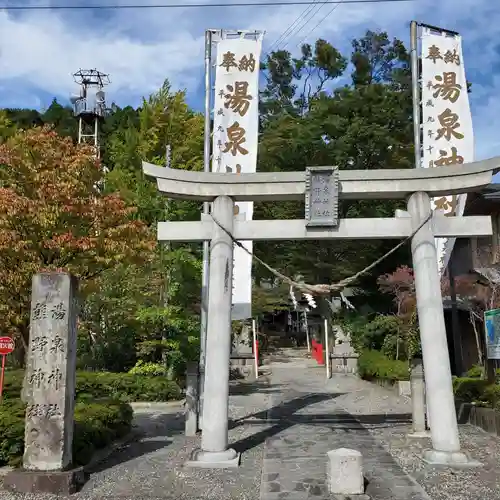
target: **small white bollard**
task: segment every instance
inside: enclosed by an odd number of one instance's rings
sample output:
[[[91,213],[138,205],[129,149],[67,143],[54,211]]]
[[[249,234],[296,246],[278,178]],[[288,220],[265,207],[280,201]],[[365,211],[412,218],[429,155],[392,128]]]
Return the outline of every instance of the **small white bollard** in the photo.
[[[362,455],[359,451],[345,448],[341,448],[327,452],[328,457],[327,472],[329,492],[334,494],[353,495],[360,495],[364,493],[364,482],[362,462]]]

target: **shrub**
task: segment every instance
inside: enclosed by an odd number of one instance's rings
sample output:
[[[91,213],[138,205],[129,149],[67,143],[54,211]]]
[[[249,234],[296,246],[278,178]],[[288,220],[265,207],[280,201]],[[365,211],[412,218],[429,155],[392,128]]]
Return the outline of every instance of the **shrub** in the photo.
[[[124,373],[77,371],[76,384],[76,401],[92,401],[101,398],[109,398],[127,402],[140,401],[164,401],[181,399],[181,390],[177,384],[162,377]],[[24,373],[21,369],[13,372],[6,372],[4,395],[4,399],[19,399],[21,392]]]
[[[396,315],[385,315],[379,314],[364,327],[364,334],[367,343],[366,348],[380,350],[387,356],[395,356],[397,351],[396,346],[396,339],[399,337],[400,344],[402,340],[399,332],[401,328],[401,321]]]
[[[75,422],[73,442],[73,460],[76,465],[84,465],[90,461],[95,450],[106,446],[116,439],[122,437],[130,432],[133,415],[132,407],[125,403],[108,399],[103,400],[97,400],[90,404],[86,404],[82,402],[77,403],[75,409]],[[25,406],[20,400],[10,400],[3,403],[0,407],[0,465],[20,465],[24,448]]]
[[[138,375],[126,373],[86,372],[77,372],[77,399],[82,400],[87,400],[99,397],[109,397],[127,402],[142,401],[166,401],[170,400],[181,399],[181,391],[178,385],[174,382],[170,381],[163,377]]]
[[[4,465],[8,464],[13,465],[18,465],[22,457],[24,449],[25,415],[25,407],[20,400],[4,400],[0,407],[0,464]]]
[[[484,374],[484,367],[479,365],[475,365],[467,371],[466,376],[468,378],[483,378]]]
[[[453,379],[453,387],[455,396],[458,401],[472,403],[482,406],[490,407],[500,410],[500,384],[489,384],[487,380],[477,378],[465,377],[458,377]]]
[[[381,352],[373,350],[363,350],[358,359],[358,372],[361,377],[368,380],[377,379],[391,381],[409,380],[409,370],[408,363],[403,361],[389,359]]]
[[[89,404],[82,402],[77,403],[75,409],[75,428],[73,442],[73,458],[75,465],[84,465],[89,462],[95,451],[108,445],[115,440],[121,438],[130,432],[133,416],[133,411],[129,404],[120,401],[108,400],[101,400]]]
[[[474,402],[480,399],[485,389],[488,385],[488,381],[483,379],[468,377],[457,377],[453,379],[453,387],[456,398],[461,401],[466,402]]]
[[[2,396],[4,400],[18,400],[21,394],[24,374],[24,370],[6,370],[5,372],[3,392]]]
[[[486,387],[483,394],[481,398],[487,405],[500,411],[500,385],[494,384],[495,385],[490,385]]]
[[[158,376],[163,376],[167,374],[167,369],[163,364],[150,362],[144,362],[143,360],[139,360],[133,368],[129,370],[129,374],[137,375]]]

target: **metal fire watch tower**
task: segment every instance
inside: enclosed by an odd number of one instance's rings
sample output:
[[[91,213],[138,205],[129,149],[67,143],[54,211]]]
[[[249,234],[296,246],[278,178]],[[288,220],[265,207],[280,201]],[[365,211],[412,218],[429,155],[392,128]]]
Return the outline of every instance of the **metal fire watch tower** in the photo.
[[[106,114],[106,107],[104,87],[110,83],[109,75],[103,73],[95,69],[87,70],[80,69],[73,76],[76,83],[80,85],[80,93],[72,95],[70,99],[74,108],[74,115],[79,119],[78,134],[78,143],[86,143],[94,147],[96,158],[100,158],[100,124]]]

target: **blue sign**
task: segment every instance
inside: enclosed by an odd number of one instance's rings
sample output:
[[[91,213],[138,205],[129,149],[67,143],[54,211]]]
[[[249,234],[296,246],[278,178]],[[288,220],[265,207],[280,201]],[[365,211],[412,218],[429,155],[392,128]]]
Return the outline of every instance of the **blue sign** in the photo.
[[[485,335],[487,356],[488,359],[500,359],[500,309],[495,309],[493,310],[485,311],[484,316]]]

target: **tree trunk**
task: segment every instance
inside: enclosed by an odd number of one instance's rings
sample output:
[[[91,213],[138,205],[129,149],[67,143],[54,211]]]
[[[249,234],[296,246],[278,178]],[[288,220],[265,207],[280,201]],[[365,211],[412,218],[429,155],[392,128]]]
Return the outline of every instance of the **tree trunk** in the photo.
[[[473,314],[470,314],[470,321],[473,327],[475,336],[476,344],[478,355],[478,361],[479,365],[484,367],[484,368],[486,372],[486,367],[484,363],[483,358],[479,335],[478,331],[477,326],[476,320]]]
[[[26,324],[19,326],[19,337],[21,341],[20,345],[17,345],[15,352],[16,360],[19,365],[19,367],[24,369],[26,365],[26,357],[28,352],[29,338],[29,324]]]

